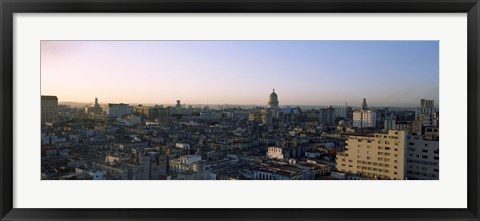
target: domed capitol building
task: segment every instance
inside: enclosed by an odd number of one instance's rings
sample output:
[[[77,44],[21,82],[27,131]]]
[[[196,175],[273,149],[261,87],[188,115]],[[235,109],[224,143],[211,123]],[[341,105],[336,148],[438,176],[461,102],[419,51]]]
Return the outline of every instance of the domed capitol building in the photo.
[[[275,93],[275,89],[272,90],[274,91],[270,94],[268,104],[268,108],[271,109],[278,109],[279,107],[278,95]]]

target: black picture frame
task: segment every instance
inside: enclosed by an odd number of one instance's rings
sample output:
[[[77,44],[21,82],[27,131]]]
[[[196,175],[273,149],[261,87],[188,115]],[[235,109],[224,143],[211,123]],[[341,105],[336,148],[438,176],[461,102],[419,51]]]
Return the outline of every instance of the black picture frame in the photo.
[[[478,128],[480,122],[478,118],[479,108],[479,45],[480,6],[478,0],[308,0],[141,0],[86,0],[82,1],[52,0],[0,0],[1,16],[1,38],[0,45],[1,51],[0,60],[1,72],[0,79],[1,83],[0,154],[0,220],[146,220],[222,220],[226,219],[237,220],[387,220],[479,220],[479,193],[479,133]],[[286,13],[290,12],[301,13],[415,13],[419,12],[434,13],[451,13],[460,12],[468,14],[468,159],[468,209],[462,209],[17,209],[13,207],[13,144],[13,20],[14,13],[117,13],[121,12],[150,13],[156,12],[167,13],[179,12],[212,13],[222,12],[235,13]]]

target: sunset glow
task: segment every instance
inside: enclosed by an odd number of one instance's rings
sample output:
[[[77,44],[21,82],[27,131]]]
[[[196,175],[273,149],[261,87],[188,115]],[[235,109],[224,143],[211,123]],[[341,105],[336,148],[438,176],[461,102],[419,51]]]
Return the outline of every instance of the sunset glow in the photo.
[[[267,95],[275,88],[280,97],[280,105],[342,105],[346,103],[359,104],[362,98],[367,97],[370,105],[415,106],[420,98],[428,98],[439,102],[439,43],[435,41],[41,41],[41,93],[45,95],[57,95],[60,102],[92,102],[96,96],[103,103],[121,103],[172,104],[178,99],[187,104],[253,104],[266,105]]]

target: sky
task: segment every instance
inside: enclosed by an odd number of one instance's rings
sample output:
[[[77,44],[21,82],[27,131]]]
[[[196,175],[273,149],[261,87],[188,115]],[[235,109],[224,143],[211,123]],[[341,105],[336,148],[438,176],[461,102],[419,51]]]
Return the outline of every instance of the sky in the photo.
[[[280,106],[291,105],[340,105],[359,106],[363,98],[367,99],[369,106],[418,107],[422,98],[434,99],[437,107],[439,95],[439,41],[41,41],[41,95],[56,95],[60,102],[78,102],[93,103],[95,96],[101,103],[174,104],[178,99],[184,104],[244,104],[266,105],[270,94],[274,88],[279,98]]]

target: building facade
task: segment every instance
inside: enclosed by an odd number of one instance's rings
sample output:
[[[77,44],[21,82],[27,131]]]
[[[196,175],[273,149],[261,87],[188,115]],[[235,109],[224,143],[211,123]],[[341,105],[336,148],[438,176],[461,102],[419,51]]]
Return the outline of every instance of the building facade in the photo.
[[[362,103],[361,105],[361,109],[353,112],[353,124],[352,126],[356,128],[372,128],[376,127],[376,113],[368,109],[367,103],[366,102],[366,98],[364,98]]]
[[[58,119],[58,98],[55,96],[41,96],[41,120],[42,124],[45,124],[45,122],[56,122]]]
[[[357,111],[353,112],[353,127],[360,128],[372,128],[376,127],[376,113],[370,110],[365,111],[361,110],[359,111]]]
[[[435,113],[434,100],[430,100],[422,99],[420,101],[420,107],[416,109],[415,117],[421,122],[422,126],[427,127],[433,127],[435,124]]]
[[[410,135],[407,138],[406,163],[406,175],[407,179],[420,180],[439,180],[439,145],[438,136],[432,136],[430,137]]]
[[[334,126],[335,124],[335,116],[336,118],[335,110],[332,106],[328,106],[330,107],[320,109],[318,117],[319,117],[319,123],[328,126]]]
[[[388,179],[401,180],[405,179],[405,151],[406,135],[405,131],[399,130],[389,130],[387,134],[378,134],[358,136],[349,136],[346,142],[346,151],[342,153],[337,153],[337,157],[336,162],[338,171],[350,174],[356,174],[374,179]]]
[[[108,106],[108,113],[109,117],[117,117],[132,114],[133,112],[133,107],[132,107],[127,104],[119,103],[121,104],[115,104],[109,103]]]

